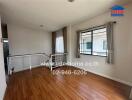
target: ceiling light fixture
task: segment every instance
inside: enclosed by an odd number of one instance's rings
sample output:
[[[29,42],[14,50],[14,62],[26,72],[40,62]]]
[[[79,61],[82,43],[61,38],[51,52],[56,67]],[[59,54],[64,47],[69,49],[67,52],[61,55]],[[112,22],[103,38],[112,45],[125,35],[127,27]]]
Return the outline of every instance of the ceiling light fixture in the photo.
[[[74,2],[74,0],[68,0],[68,2]]]
[[[43,27],[45,25],[40,25],[40,27]]]

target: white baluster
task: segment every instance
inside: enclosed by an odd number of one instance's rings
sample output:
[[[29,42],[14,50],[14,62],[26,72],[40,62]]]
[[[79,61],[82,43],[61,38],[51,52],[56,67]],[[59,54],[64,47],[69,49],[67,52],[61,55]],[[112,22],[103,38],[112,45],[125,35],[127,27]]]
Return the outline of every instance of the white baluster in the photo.
[[[31,59],[31,55],[30,54],[29,58],[30,70],[32,69]]]

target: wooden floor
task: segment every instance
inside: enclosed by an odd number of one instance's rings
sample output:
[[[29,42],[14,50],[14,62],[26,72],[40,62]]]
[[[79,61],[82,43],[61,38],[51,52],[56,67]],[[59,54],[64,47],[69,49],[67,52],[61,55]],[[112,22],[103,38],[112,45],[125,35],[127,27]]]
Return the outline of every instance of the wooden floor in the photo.
[[[73,75],[75,74],[67,75],[60,75],[62,74],[57,75],[53,75],[48,68],[40,67],[42,68],[36,68],[31,71],[25,71],[16,73],[10,77],[4,100],[128,100],[128,96],[130,91],[130,87],[122,84],[93,74],[88,72],[87,75]],[[76,68],[72,67],[63,67],[55,69],[58,70],[73,70],[71,71],[77,70]]]

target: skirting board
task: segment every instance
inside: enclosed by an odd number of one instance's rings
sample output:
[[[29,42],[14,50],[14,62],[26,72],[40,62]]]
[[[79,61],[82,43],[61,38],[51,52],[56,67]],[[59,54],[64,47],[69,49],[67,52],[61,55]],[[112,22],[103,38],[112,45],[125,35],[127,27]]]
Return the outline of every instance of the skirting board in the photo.
[[[3,100],[4,100],[5,93],[7,88],[7,84],[5,84],[5,87],[3,91],[4,91],[4,93],[2,99]]]
[[[89,70],[83,69],[84,70],[92,73],[106,78],[119,82],[127,85],[132,87],[132,83],[131,82],[127,82],[123,80],[113,77],[109,76],[99,73]],[[76,66],[72,66],[74,67],[82,69],[82,68]],[[70,66],[72,65],[68,65],[66,66]]]
[[[26,67],[18,70],[14,70],[14,72],[20,72],[26,70],[30,70],[30,67]],[[44,65],[35,65],[34,67],[33,65],[31,69],[43,66]]]
[[[86,70],[88,71],[95,74],[99,75],[112,80],[125,84],[132,87],[132,83],[121,80],[116,78],[112,77],[102,74],[95,72],[94,72],[90,70]]]

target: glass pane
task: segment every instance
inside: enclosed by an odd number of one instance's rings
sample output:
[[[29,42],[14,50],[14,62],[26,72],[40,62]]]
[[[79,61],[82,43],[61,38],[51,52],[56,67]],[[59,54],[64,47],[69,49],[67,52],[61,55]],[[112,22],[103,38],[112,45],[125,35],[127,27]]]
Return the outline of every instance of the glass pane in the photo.
[[[92,45],[91,38],[91,32],[83,32],[85,33],[81,33],[80,40],[80,53],[89,54],[91,54]]]
[[[64,49],[63,36],[62,31],[58,31],[56,34],[56,53],[64,53]]]
[[[106,28],[102,29],[101,29],[93,31],[93,55],[106,56],[107,44],[106,30]]]

